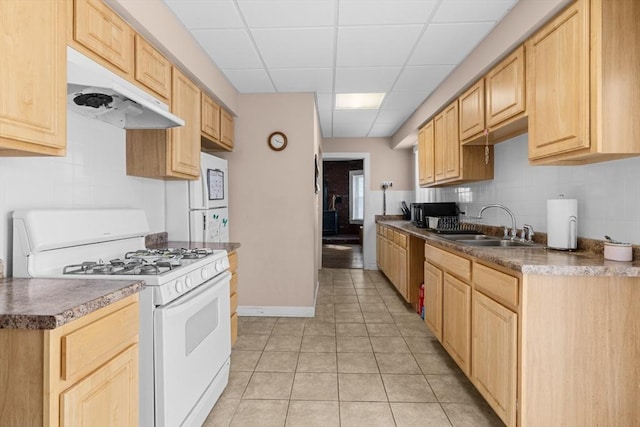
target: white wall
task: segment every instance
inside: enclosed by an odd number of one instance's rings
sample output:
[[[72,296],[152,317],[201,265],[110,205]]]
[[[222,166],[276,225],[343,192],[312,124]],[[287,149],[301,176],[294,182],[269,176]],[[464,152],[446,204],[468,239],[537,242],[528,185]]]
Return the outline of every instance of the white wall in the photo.
[[[141,208],[145,210],[152,232],[164,231],[164,181],[126,176],[125,159],[125,131],[100,121],[91,119],[69,112],[67,120],[68,144],[67,157],[0,157],[0,259],[5,260],[5,275],[10,271],[12,245],[11,214],[15,209],[58,207],[68,208],[83,207],[124,207]]]
[[[566,198],[578,199],[578,236],[602,240],[605,234],[622,241],[640,244],[640,157],[581,166],[530,166],[527,159],[528,136],[525,134],[495,145],[495,167],[493,180],[456,187],[437,189],[419,189],[416,193],[417,202],[442,201],[458,202],[461,210],[476,216],[482,206],[491,203],[502,203],[514,212],[519,228],[525,223],[532,225],[535,231],[547,232],[546,201],[564,193]],[[511,225],[508,216],[497,209],[491,209],[484,212],[482,223],[494,225]]]

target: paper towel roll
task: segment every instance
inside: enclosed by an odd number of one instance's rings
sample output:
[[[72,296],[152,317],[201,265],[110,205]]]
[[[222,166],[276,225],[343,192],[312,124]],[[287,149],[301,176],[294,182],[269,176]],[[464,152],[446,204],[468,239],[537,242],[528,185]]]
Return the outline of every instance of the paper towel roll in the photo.
[[[552,249],[569,250],[577,249],[577,199],[568,199],[560,198],[558,199],[551,199],[547,201],[547,246]]]

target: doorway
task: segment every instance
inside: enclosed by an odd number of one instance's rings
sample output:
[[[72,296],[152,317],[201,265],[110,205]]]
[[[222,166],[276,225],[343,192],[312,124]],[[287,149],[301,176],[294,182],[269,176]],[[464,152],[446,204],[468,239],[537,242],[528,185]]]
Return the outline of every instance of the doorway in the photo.
[[[368,164],[365,160],[366,154],[331,153],[323,155],[322,212],[322,268],[341,268],[364,269],[364,243],[365,207],[366,193],[368,192],[366,171]]]

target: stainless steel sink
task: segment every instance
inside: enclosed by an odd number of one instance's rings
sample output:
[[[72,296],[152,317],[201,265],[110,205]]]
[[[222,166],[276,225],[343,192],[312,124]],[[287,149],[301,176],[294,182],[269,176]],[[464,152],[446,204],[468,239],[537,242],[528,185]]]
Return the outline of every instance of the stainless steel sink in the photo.
[[[466,235],[460,234],[458,235],[452,235],[440,236],[443,238],[464,245],[482,247],[507,248],[542,248],[543,246],[536,244],[513,240],[507,240],[492,236],[482,235]]]

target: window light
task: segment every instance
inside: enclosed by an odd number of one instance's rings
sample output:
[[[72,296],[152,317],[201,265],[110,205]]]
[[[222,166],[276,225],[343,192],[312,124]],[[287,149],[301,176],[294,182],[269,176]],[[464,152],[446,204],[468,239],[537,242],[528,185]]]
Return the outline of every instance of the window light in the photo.
[[[372,109],[379,109],[386,93],[343,93],[341,94],[336,94],[336,102],[335,106],[336,110]]]

